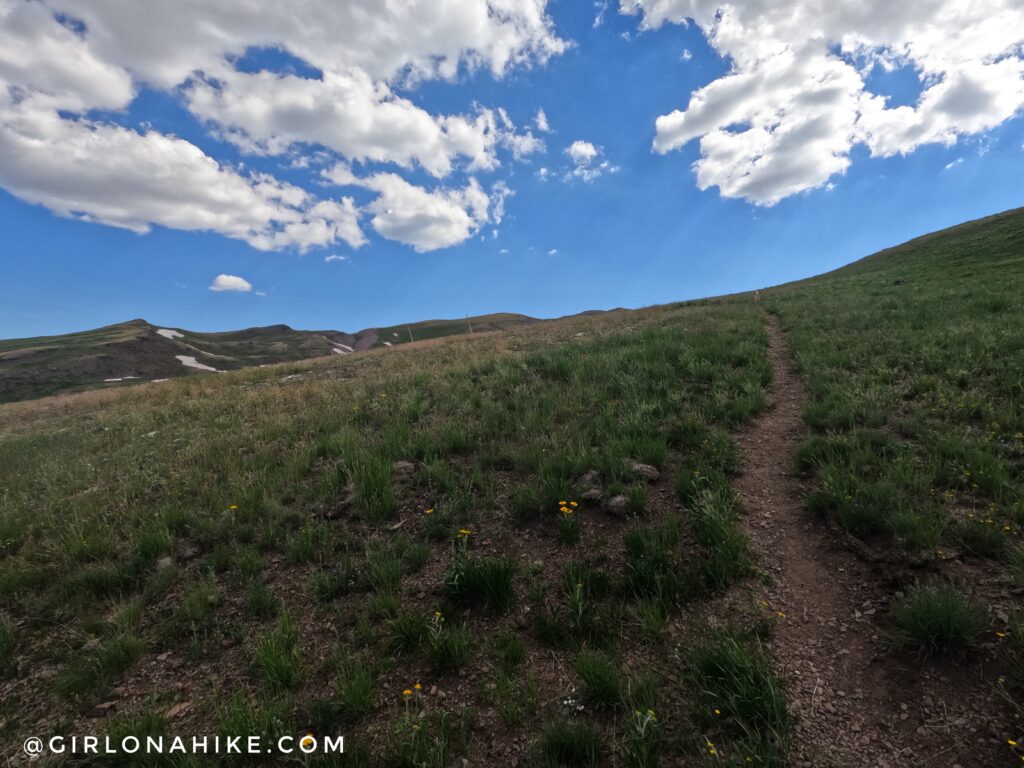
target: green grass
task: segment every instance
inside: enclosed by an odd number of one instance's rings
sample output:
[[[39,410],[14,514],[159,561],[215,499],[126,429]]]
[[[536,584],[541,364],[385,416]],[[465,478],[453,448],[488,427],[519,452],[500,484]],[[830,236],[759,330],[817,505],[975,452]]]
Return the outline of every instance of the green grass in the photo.
[[[5,677],[15,671],[15,657],[17,650],[17,637],[12,623],[5,616],[0,616],[0,677]]]
[[[557,721],[545,727],[535,748],[533,759],[529,764],[535,768],[597,768],[600,764],[605,751],[604,740],[596,729],[583,723]]]
[[[766,655],[758,643],[735,635],[727,635],[702,644],[690,651],[687,673],[696,689],[694,720],[706,726],[705,751],[714,750],[719,759],[730,760],[737,764],[749,755],[756,765],[783,766],[793,720],[788,710],[782,685],[772,670]]]
[[[0,659],[15,708],[55,722],[69,700],[82,705],[128,679],[144,690],[160,653],[217,671],[210,685],[186,684],[194,705],[226,733],[291,733],[313,725],[343,729],[377,764],[450,766],[461,756],[479,762],[464,734],[476,713],[531,750],[515,756],[539,765],[655,765],[711,759],[697,734],[707,733],[723,763],[752,755],[763,765],[782,765],[792,725],[780,684],[750,630],[695,644],[688,608],[745,582],[756,568],[732,485],[740,463],[732,433],[764,409],[770,376],[763,311],[741,296],[521,326],[495,318],[505,332],[337,359],[189,377],[165,385],[0,407]],[[1024,433],[1024,393],[1019,384],[1024,336],[1024,213],[1018,212],[919,241],[820,278],[763,292],[765,307],[778,315],[806,389],[807,438],[793,461],[810,488],[806,508],[887,554],[897,549],[942,573],[949,549],[1004,588],[1024,586]],[[894,601],[891,619],[897,648],[936,656],[971,649],[989,626],[980,599],[923,586]],[[579,477],[594,472],[606,497],[625,495],[627,520],[614,520],[594,503],[560,514],[559,501],[580,500]],[[540,669],[575,671],[586,707],[566,713],[562,685]],[[58,674],[24,685],[8,663],[12,657]],[[630,467],[635,460],[656,466],[673,485],[640,483]],[[996,666],[1021,657],[1014,630],[994,645]],[[122,327],[72,340],[80,349],[133,336]],[[417,679],[439,691],[407,707],[400,691]],[[461,322],[425,324],[424,338],[457,331]],[[677,647],[685,651],[680,669],[665,670]],[[451,546],[461,528],[473,531],[468,542]]]
[[[622,688],[621,675],[617,664],[605,654],[585,649],[576,657],[576,671],[584,697],[589,702],[599,707],[612,708],[618,706],[622,701]]]
[[[1013,500],[1024,495],[1024,434],[1021,430],[1024,394],[1017,383],[1024,347],[1024,271],[1020,247],[1024,237],[1024,212],[1014,211],[916,240],[823,276],[766,292],[767,307],[778,313],[809,395],[804,419],[814,432],[799,455],[803,471],[817,480],[817,491],[808,499],[811,510],[828,515],[854,535],[883,545],[891,540],[913,554],[945,544],[972,556],[1000,560],[1019,537],[1013,524]]]
[[[435,616],[435,620],[429,626],[426,639],[427,653],[431,669],[436,673],[441,673],[464,670],[469,662],[472,651],[472,642],[470,633],[465,627],[448,623]]]
[[[427,636],[429,626],[427,617],[420,613],[412,611],[402,611],[389,622],[388,629],[391,649],[402,654],[409,654],[415,652],[421,645]]]
[[[521,638],[517,634],[507,631],[495,635],[491,645],[496,664],[500,672],[506,675],[513,675],[526,659],[526,650]]]
[[[1024,546],[1017,545],[1008,554],[1008,566],[1013,584],[1019,588],[1024,588]]]
[[[134,665],[146,652],[146,644],[142,639],[129,632],[122,632],[103,640],[95,651],[77,654],[56,679],[55,690],[62,698],[91,702],[103,697],[110,685],[122,674]]]
[[[280,601],[270,588],[262,582],[254,582],[249,586],[247,594],[249,611],[256,619],[266,619],[277,615],[280,608]]]
[[[337,701],[340,712],[348,720],[356,720],[368,714],[373,710],[376,700],[376,682],[375,677],[367,665],[358,660],[349,660],[343,666],[339,673],[337,680]]]
[[[303,664],[298,645],[298,634],[294,620],[287,614],[283,614],[279,620],[277,627],[262,638],[257,644],[252,662],[255,675],[272,691],[277,692],[293,690],[301,684],[303,677]]]
[[[894,628],[891,642],[898,651],[912,650],[926,656],[963,653],[976,646],[989,625],[988,611],[983,604],[965,594],[951,584],[914,585],[893,600],[890,609]]]
[[[700,574],[707,587],[713,591],[723,590],[749,572],[752,565],[746,537],[737,524],[738,512],[738,503],[735,492],[728,486],[703,489],[693,502],[695,536],[703,549],[700,565]]]
[[[17,634],[17,655],[59,670],[56,680],[19,693],[38,712],[56,712],[59,691],[82,703],[127,679],[143,689],[160,653],[215,672],[203,685],[186,682],[189,700],[223,732],[292,733],[311,726],[343,732],[378,765],[450,765],[467,750],[462,730],[475,713],[501,726],[544,765],[582,765],[655,759],[643,740],[629,737],[633,679],[625,666],[601,682],[602,660],[633,658],[646,667],[666,658],[666,628],[682,602],[708,594],[698,569],[708,546],[695,540],[695,510],[662,503],[663,491],[639,482],[630,465],[639,460],[669,473],[693,460],[727,477],[735,468],[735,449],[727,433],[761,409],[769,376],[761,312],[741,299],[566,320],[422,347],[199,377],[70,401],[56,408],[34,402],[0,414],[0,600]],[[606,491],[624,494],[633,523],[625,530],[594,505],[574,508],[571,523],[560,522],[559,501],[579,500],[578,477],[595,470]],[[589,704],[576,723],[548,710],[564,695],[536,665],[554,663],[572,671],[577,659]],[[407,721],[400,691],[417,680],[439,691],[424,698],[424,719]],[[80,665],[68,654],[65,637],[99,637]],[[462,528],[473,531],[466,545],[453,548],[452,538]],[[114,626],[110,617],[130,606],[131,621]]]
[[[480,557],[458,556],[446,577],[445,585],[448,597],[458,605],[481,607],[499,613],[505,613],[511,609],[515,601],[515,563],[507,557]]]

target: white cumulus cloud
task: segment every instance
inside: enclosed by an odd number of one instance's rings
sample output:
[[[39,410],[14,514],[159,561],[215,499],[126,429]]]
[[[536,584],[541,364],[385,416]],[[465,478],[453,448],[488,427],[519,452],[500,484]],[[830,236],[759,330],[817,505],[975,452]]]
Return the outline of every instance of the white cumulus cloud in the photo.
[[[247,280],[239,276],[224,274],[219,274],[213,281],[208,290],[216,292],[252,292],[253,286]]]
[[[771,205],[792,194],[822,186],[849,166],[852,147],[863,143],[875,157],[905,154],[926,143],[954,144],[960,136],[987,131],[1018,113],[1024,105],[1024,6],[1017,0],[929,0],[894,4],[886,0],[845,3],[805,0],[782,4],[765,0],[619,0],[622,13],[641,14],[641,27],[654,30],[664,24],[698,23],[714,49],[732,63],[729,72],[691,94],[688,106],[657,118],[654,150],[664,154],[699,139],[700,159],[694,164],[699,188],[718,187],[722,196],[743,198],[759,205]],[[867,82],[874,69],[912,68],[921,82],[921,92],[914,105],[892,106],[885,95],[872,92]]]
[[[96,118],[93,109],[124,113],[143,87],[180,94],[186,107],[216,135],[235,143],[245,154],[282,155],[288,167],[334,166],[334,184],[348,183],[339,170],[357,163],[419,168],[440,179],[455,171],[476,172],[497,168],[499,147],[518,159],[543,149],[543,142],[504,123],[493,108],[477,107],[469,114],[433,114],[398,93],[429,79],[453,79],[462,71],[488,70],[498,78],[513,68],[542,65],[568,47],[555,33],[544,0],[448,0],[442,13],[433,0],[382,3],[377,0],[303,0],[285,5],[264,0],[182,1],[170,4],[149,0],[0,0],[0,184],[18,197],[64,215],[144,232],[153,225],[220,233],[263,249],[306,248],[344,242],[356,248],[366,241],[360,226],[361,211],[351,198],[323,198],[266,174],[254,174],[210,156],[189,141],[150,129],[140,130]],[[252,49],[277,49],[303,63],[303,75],[242,69],[237,62]],[[377,232],[406,232],[408,228],[381,226]],[[424,242],[454,241],[450,238],[425,237]]]
[[[574,166],[565,176],[566,180],[576,178],[588,182],[595,180],[605,173],[614,173],[619,169],[604,158],[604,150],[590,142],[582,140],[575,140],[565,151]]]
[[[415,186],[396,174],[380,173],[364,179],[361,184],[379,195],[368,207],[372,215],[371,226],[384,237],[410,245],[419,252],[426,252],[461,243],[476,233],[484,225],[490,222],[500,223],[505,190],[499,189],[490,197],[473,178],[465,188],[430,190]]]

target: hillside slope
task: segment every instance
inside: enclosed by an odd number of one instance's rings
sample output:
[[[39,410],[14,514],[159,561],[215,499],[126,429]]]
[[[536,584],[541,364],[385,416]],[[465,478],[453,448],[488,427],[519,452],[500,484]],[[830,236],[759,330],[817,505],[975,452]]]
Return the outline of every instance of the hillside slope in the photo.
[[[140,319],[83,332],[54,336],[0,341],[0,403],[30,399],[67,391],[113,387],[192,374],[230,371],[242,368],[352,352],[463,333],[494,331],[536,322],[533,318],[514,314],[498,314],[455,320],[431,320],[387,328],[372,328],[353,333],[334,331],[299,331],[282,324],[230,332],[200,333],[178,328],[160,328]]]
[[[26,733],[344,735],[352,766],[558,765],[989,766],[1019,762],[1024,692],[1024,473],[1023,212],[1013,212],[921,239],[816,279],[762,291],[760,307],[749,294],[509,327],[507,331],[180,379],[162,384],[4,404],[0,409],[0,742],[13,758]],[[244,354],[244,339],[215,348],[226,356]],[[308,765],[339,764],[314,755]]]

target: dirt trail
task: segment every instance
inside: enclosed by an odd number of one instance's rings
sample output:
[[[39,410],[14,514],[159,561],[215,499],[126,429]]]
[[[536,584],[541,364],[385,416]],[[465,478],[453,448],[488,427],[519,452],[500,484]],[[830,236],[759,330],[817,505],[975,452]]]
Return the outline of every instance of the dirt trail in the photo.
[[[770,408],[737,437],[745,460],[737,484],[746,512],[746,528],[763,567],[772,577],[762,598],[779,617],[771,651],[778,670],[788,682],[790,703],[799,720],[793,743],[791,764],[800,768],[930,766],[989,766],[994,752],[993,738],[980,735],[984,725],[970,719],[975,697],[959,695],[965,688],[978,690],[977,677],[971,686],[971,669],[954,672],[956,680],[916,663],[906,666],[885,651],[878,623],[892,588],[870,565],[833,543],[827,527],[808,518],[802,507],[803,486],[793,472],[793,458],[802,436],[803,386],[793,367],[777,318],[769,315],[767,323],[774,377],[769,395]]]

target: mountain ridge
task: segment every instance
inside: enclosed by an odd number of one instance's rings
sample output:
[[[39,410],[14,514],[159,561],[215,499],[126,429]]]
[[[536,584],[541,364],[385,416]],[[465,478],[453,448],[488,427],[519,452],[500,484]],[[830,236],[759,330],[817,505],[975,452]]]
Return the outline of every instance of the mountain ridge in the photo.
[[[457,320],[439,319],[348,332],[335,330],[297,330],[281,323],[229,331],[201,332],[180,328],[155,325],[142,318],[67,334],[0,340],[0,403],[25,400],[54,394],[174,378],[184,375],[219,372],[333,355],[347,355],[357,352],[457,334],[501,331],[514,326],[543,322],[536,318],[514,313],[496,313]]]

